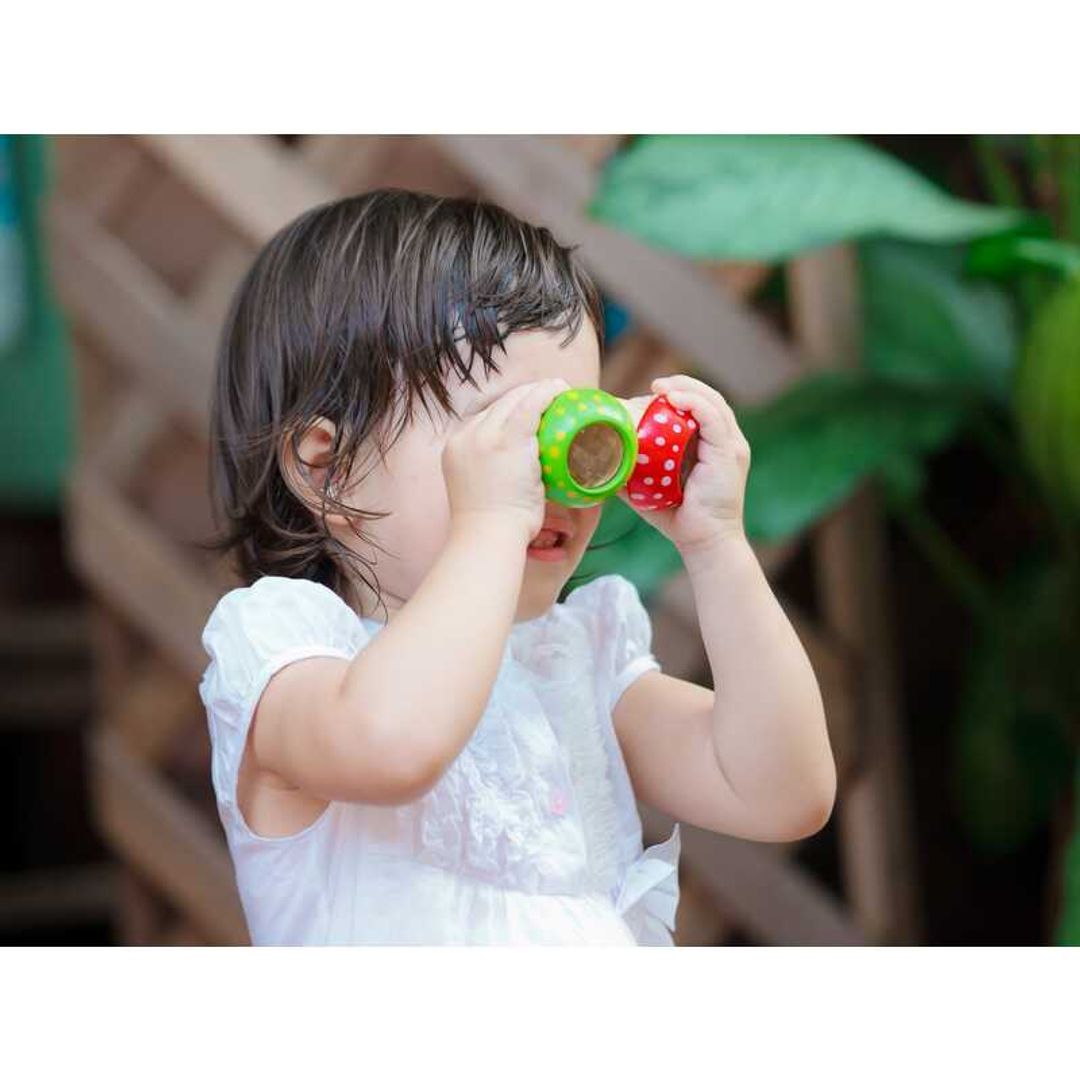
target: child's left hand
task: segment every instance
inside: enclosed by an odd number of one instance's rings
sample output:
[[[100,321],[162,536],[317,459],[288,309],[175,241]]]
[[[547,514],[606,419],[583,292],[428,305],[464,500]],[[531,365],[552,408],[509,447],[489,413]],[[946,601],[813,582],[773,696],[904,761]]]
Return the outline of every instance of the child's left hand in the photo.
[[[664,394],[674,407],[689,410],[699,424],[696,461],[685,481],[683,502],[677,507],[640,513],[639,509],[622,488],[617,496],[674,543],[683,555],[708,547],[719,538],[734,536],[744,538],[743,507],[746,482],[750,463],[750,448],[738,425],[733,411],[720,393],[700,380],[684,375],[673,375],[652,380],[652,395]]]

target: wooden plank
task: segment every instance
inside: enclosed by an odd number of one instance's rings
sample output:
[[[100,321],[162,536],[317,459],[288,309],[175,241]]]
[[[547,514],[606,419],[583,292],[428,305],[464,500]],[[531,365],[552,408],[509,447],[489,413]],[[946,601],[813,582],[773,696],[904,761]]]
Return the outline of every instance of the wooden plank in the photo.
[[[910,808],[908,804],[904,751],[890,625],[884,524],[874,490],[867,488],[821,524],[814,534],[814,544],[824,621],[851,652],[860,671],[854,709],[838,723],[854,726],[859,767],[840,791],[837,812],[847,892],[869,940],[884,943],[915,943],[919,937],[917,876]],[[855,255],[851,248],[831,248],[801,258],[788,266],[793,327],[813,365],[855,366],[860,362],[858,277]]]
[[[788,264],[786,271],[790,289],[793,328],[808,366],[821,370],[837,367],[857,367],[861,362],[861,338],[858,301],[857,269],[853,248],[833,247],[803,257]]]
[[[201,630],[220,594],[144,515],[126,502],[108,482],[85,463],[73,467],[67,490],[67,542],[73,563],[100,594],[183,670],[195,674],[204,671],[207,659],[201,645]]]
[[[134,384],[125,388],[114,405],[111,422],[95,447],[89,448],[84,456],[91,460],[102,476],[108,476],[118,490],[123,491],[133,480],[155,441],[166,428],[168,421],[166,405],[153,399],[143,385]]]
[[[160,170],[139,148],[135,141],[125,136],[98,136],[63,136],[55,138],[56,192],[65,199],[69,198],[103,225],[114,219],[144,185]]]
[[[168,402],[185,423],[198,433],[206,433],[215,344],[212,333],[190,317],[178,299],[127,249],[74,204],[54,198],[48,217],[52,246],[53,275],[68,312],[93,330],[95,337],[107,346],[110,358],[120,364],[158,400]]]
[[[491,196],[521,217],[550,227],[562,243],[579,245],[581,258],[603,288],[631,309],[648,327],[732,393],[736,401],[748,403],[770,398],[797,376],[800,367],[794,353],[766,323],[745,310],[689,261],[650,247],[632,237],[585,218],[583,209],[593,189],[594,175],[588,163],[559,141],[526,136],[438,135],[445,152],[474,176]]]
[[[337,193],[332,185],[324,181],[292,152],[272,138],[254,135],[145,135],[140,137],[141,144],[164,164],[220,215],[243,239],[256,246],[261,246],[282,227],[305,211],[335,198]]]
[[[99,707],[103,712],[120,700],[127,686],[129,669],[135,662],[144,645],[129,625],[116,611],[113,606],[98,596],[91,594],[89,602],[92,631],[91,637],[95,661],[94,667],[95,697]]]
[[[28,871],[0,876],[0,926],[9,931],[33,927],[94,923],[107,920],[118,897],[117,869],[107,864],[88,865]]]
[[[85,654],[90,636],[89,616],[84,604],[80,602],[62,606],[0,609],[0,656],[7,660],[22,662],[29,659],[49,658],[70,661],[77,660]]]
[[[212,824],[173,791],[151,769],[141,764],[124,746],[117,733],[99,727],[89,739],[95,807],[101,829],[120,853],[193,921],[212,943],[243,944],[248,942],[246,925],[236,888],[233,868],[225,844]]]
[[[763,286],[773,268],[769,264],[748,262],[725,262],[710,260],[698,263],[704,273],[741,300],[746,301]]]
[[[667,368],[667,350],[661,341],[652,335],[640,330],[632,330],[622,335],[615,345],[605,351],[600,372],[600,386],[609,393],[622,398],[628,398],[649,393],[651,378],[670,373]]]
[[[235,243],[235,235],[191,189],[151,159],[156,175],[127,205],[122,216],[114,215],[114,220],[106,224],[111,235],[130,250],[179,296],[186,295],[203,268],[222,247]]]
[[[694,871],[683,863],[680,867],[679,900],[676,916],[675,943],[681,947],[717,946],[734,928],[727,916],[717,907],[715,898],[709,890],[700,884]]]
[[[762,944],[783,945],[857,945],[866,943],[862,933],[846,914],[840,902],[803,869],[789,862],[771,845],[757,844],[701,829],[681,823],[682,859],[702,886],[713,894],[719,907],[737,925]],[[638,807],[646,837],[670,836],[673,819],[641,803]]]
[[[218,529],[211,510],[208,483],[211,467],[208,442],[195,437],[188,432],[173,428],[168,437],[156,441],[142,459],[142,467],[130,487],[130,498],[161,533],[169,537],[177,550],[192,552],[192,559],[203,567],[211,556],[198,548]]]
[[[125,370],[101,358],[99,344],[80,320],[74,319],[68,321],[71,346],[71,364],[74,387],[73,415],[78,419],[74,426],[73,457],[78,458],[89,452],[89,448],[99,443],[112,421],[115,399],[127,382]]]
[[[129,946],[146,946],[158,944],[165,915],[165,905],[140,874],[130,867],[125,866],[120,869],[120,896],[114,912],[114,933],[118,944]]]
[[[151,652],[134,671],[118,700],[103,713],[103,719],[110,729],[120,734],[128,750],[143,762],[160,764],[166,757],[171,744],[202,708],[195,684],[190,676],[182,676],[156,654]]]
[[[298,151],[303,160],[319,175],[341,193],[364,190],[377,185],[389,159],[395,151],[395,143],[392,137],[377,135],[316,134],[305,136]]]
[[[220,333],[233,298],[254,257],[252,250],[241,243],[237,242],[222,249],[206,266],[189,294],[189,310],[203,325],[212,328],[216,339]]]
[[[710,680],[709,662],[697,623],[688,624],[681,613],[667,607],[660,599],[650,601],[650,615],[653,632],[653,652],[664,673],[672,677],[684,679],[703,685]]]
[[[594,168],[600,166],[616,151],[626,136],[621,134],[566,134],[556,135],[535,136],[541,139],[556,139],[574,152]]]
[[[161,935],[160,944],[167,946],[204,946],[209,944],[197,925],[192,921],[184,916],[180,916],[172,921],[164,930]]]
[[[51,671],[47,674],[30,676],[20,673],[19,678],[13,678],[0,668],[0,731],[76,730],[82,726],[92,704],[92,678],[89,671]]]

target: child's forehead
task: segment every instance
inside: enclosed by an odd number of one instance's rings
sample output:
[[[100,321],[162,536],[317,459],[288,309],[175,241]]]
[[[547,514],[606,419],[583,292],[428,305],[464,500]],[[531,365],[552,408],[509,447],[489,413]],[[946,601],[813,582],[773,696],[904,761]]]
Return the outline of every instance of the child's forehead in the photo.
[[[500,370],[489,369],[478,359],[469,370],[474,384],[464,380],[450,388],[451,395],[458,407],[489,402],[517,386],[550,378],[564,378],[573,386],[597,386],[599,378],[599,352],[595,336],[579,333],[571,343],[561,347],[559,337],[550,333],[520,332],[507,337],[505,354],[500,351],[495,358]]]

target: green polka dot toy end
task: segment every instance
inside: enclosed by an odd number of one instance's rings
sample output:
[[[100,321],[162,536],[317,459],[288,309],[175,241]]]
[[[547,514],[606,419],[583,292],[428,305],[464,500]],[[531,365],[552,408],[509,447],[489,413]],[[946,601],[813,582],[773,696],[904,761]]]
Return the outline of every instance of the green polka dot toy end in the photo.
[[[572,507],[582,507],[596,504],[616,493],[625,483],[635,466],[638,444],[635,426],[629,412],[619,399],[603,390],[587,387],[580,387],[565,391],[553,399],[541,417],[538,433],[539,450],[547,498]]]

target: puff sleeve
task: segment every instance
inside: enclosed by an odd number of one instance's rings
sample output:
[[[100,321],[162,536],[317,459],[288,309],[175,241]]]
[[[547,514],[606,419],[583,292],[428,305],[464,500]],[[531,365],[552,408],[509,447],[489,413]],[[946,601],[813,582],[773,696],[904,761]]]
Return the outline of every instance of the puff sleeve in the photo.
[[[270,575],[259,579],[251,586],[231,590],[218,601],[205,626],[201,640],[210,661],[199,684],[200,697],[206,709],[212,745],[212,769],[215,792],[222,807],[234,805],[237,778],[248,731],[257,702],[271,677],[284,666],[307,657],[326,656],[351,659],[367,640],[370,633],[355,612],[332,590],[318,582]]]
[[[652,652],[652,629],[650,617],[633,582],[619,574],[607,574],[599,577],[571,593],[565,602],[586,615],[592,639],[593,654],[602,700],[611,712],[623,693],[637,678],[651,670],[661,671],[661,666]]]

